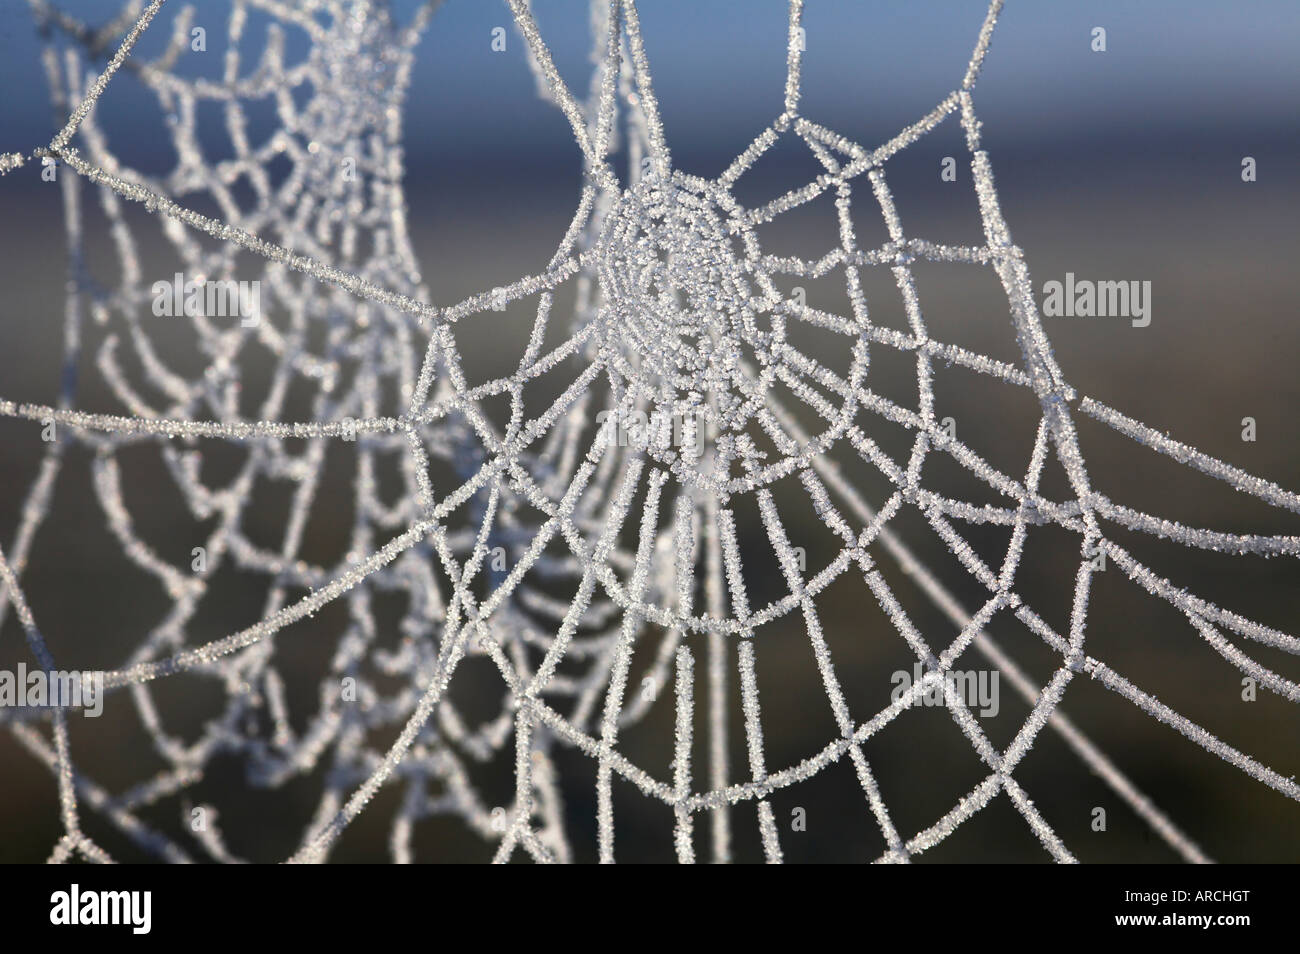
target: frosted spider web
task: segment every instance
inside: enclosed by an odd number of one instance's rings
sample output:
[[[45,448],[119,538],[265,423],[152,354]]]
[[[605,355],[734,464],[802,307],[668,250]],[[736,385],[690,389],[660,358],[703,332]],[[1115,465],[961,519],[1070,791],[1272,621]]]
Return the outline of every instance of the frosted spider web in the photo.
[[[65,374],[58,407],[0,401],[0,414],[58,428],[0,559],[0,615],[13,608],[41,668],[76,663],[52,656],[20,584],[69,445],[91,453],[96,497],[125,558],[157,581],[171,608],[106,681],[112,707],[124,690],[164,768],[115,793],[76,767],[66,710],[0,710],[6,729],[56,777],[63,831],[50,860],[111,860],[81,826],[91,812],[145,851],[166,860],[235,860],[214,818],[186,844],[143,820],[144,811],[193,789],[218,758],[241,758],[254,785],[275,788],[327,765],[317,804],[291,860],[320,862],[383,787],[402,791],[390,828],[393,859],[411,861],[414,826],[433,815],[455,815],[495,847],[495,859],[571,860],[574,836],[566,826],[556,752],[571,749],[595,762],[598,857],[615,859],[614,780],[671,809],[678,860],[696,860],[696,822],[707,818],[711,860],[732,859],[734,807],[751,802],[766,859],[783,858],[770,796],[847,759],[887,848],[878,861],[904,862],[934,846],[1003,795],[1055,861],[1075,858],[1014,776],[1041,731],[1050,729],[1184,860],[1209,859],[1065,714],[1059,703],[1081,673],[1254,779],[1298,800],[1300,787],[1171,709],[1086,650],[1094,553],[1181,614],[1232,666],[1293,703],[1300,687],[1256,662],[1229,635],[1296,654],[1297,638],[1206,602],[1149,569],[1102,531],[1103,521],[1193,547],[1244,555],[1300,554],[1297,537],[1228,534],[1181,525],[1117,505],[1091,489],[1071,416],[1081,411],[1145,446],[1279,508],[1300,513],[1300,497],[1177,442],[1070,388],[1057,367],[1036,310],[1027,268],[1003,218],[972,95],[1002,4],[991,3],[960,86],[886,144],[869,150],[801,115],[802,2],[789,4],[788,75],[781,114],[714,180],[673,167],[633,2],[593,3],[594,72],[585,100],[564,84],[525,0],[508,4],[543,97],[564,113],[584,160],[583,187],[572,221],[545,270],[448,306],[433,305],[408,242],[399,115],[416,45],[437,7],[426,3],[406,26],[369,3],[234,0],[223,79],[184,79],[174,68],[189,40],[193,8],[179,10],[171,44],[153,61],[130,55],[164,1],[132,2],[98,31],[37,0],[31,3],[47,41],[44,64],[64,126],[46,147],[0,158],[6,173],[36,162],[60,166],[69,259],[65,362],[77,367],[86,320],[121,328],[100,345],[94,365],[127,414],[78,410],[76,374]],[[899,832],[864,751],[865,743],[933,691],[988,773],[928,828]],[[964,132],[986,242],[963,248],[906,236],[885,177],[886,162],[952,116]],[[187,323],[204,371],[180,374],[154,345],[146,316],[152,279],[128,212],[142,203],[190,277],[262,278],[262,314],[251,328],[198,315]],[[887,708],[863,717],[837,675],[819,615],[818,596],[844,574],[857,575],[927,675]],[[803,762],[769,767],[756,668],[765,626],[798,614],[837,733]],[[1003,473],[937,424],[932,386],[936,359],[1033,393],[1042,412],[1024,475]],[[997,273],[1024,360],[1017,366],[930,337],[910,269],[915,261],[975,265]],[[210,521],[201,571],[167,559],[136,532],[118,458],[139,445],[155,448],[195,519]],[[96,120],[96,100],[123,70],[148,87],[167,116],[177,163],[166,176],[124,168]],[[304,731],[294,730],[274,649],[284,630],[338,601],[348,616]],[[1052,628],[1015,589],[1029,529],[1047,524],[1074,533],[1080,549],[1068,631]],[[513,373],[471,385],[454,331],[470,318],[486,321],[516,301],[534,310],[532,333]],[[993,665],[1031,708],[1008,748],[997,749],[947,675],[970,653]],[[815,261],[765,254],[755,229],[823,195],[835,196],[840,244]],[[224,564],[269,582],[260,620],[221,639],[192,643],[212,578]],[[824,171],[766,206],[744,208],[734,184],[781,139],[803,143]],[[987,596],[972,612],[921,562],[893,527],[906,510],[920,514]],[[153,698],[159,680],[199,679],[221,688],[222,706],[193,742],[167,730]],[[742,500],[753,503],[788,590],[760,607],[747,587],[735,512]],[[838,556],[810,575],[802,569],[774,486],[795,487],[838,543]],[[620,733],[660,705],[672,706],[673,752],[669,767],[636,765],[620,749]],[[323,506],[352,512],[348,553],[335,565],[311,565],[299,556],[305,522]],[[278,546],[258,545],[242,522],[255,484],[289,480],[294,493]],[[905,408],[867,387],[868,354],[874,345],[915,357],[918,404]],[[1036,685],[987,630],[994,618],[1012,616],[1059,660],[1047,685]],[[876,564],[894,561],[957,628],[949,642],[927,641]],[[84,264],[86,183],[105,214],[122,273],[116,288],[98,285]],[[470,719],[450,697],[459,666],[478,656],[500,673],[496,716]],[[981,506],[927,489],[922,466],[931,454],[947,455],[1006,500]],[[889,269],[905,304],[908,332],[873,324],[859,279],[862,268]],[[843,275],[849,313],[823,312],[779,291],[777,279]],[[787,331],[802,322],[842,336],[848,368],[839,372],[795,349]],[[496,806],[475,787],[470,766],[513,748],[513,801]],[[350,501],[321,500],[319,478],[328,449],[344,440],[357,472]],[[221,108],[235,156],[209,162],[195,132],[200,103]],[[861,248],[849,210],[868,187],[890,233],[883,247]],[[961,524],[1009,527],[1010,541],[1000,565],[987,564],[961,534]],[[892,483],[888,498],[871,505],[830,452],[852,455]],[[241,466],[223,487],[205,481],[203,448],[215,442],[244,448]],[[268,95],[276,101],[276,131],[258,146],[248,139],[243,101]],[[266,399],[250,410],[240,386],[254,347],[272,356]],[[373,602],[395,592],[407,600],[397,647],[383,645]],[[238,50],[250,10],[272,18],[260,60],[246,72]],[[878,418],[915,432],[908,460],[895,461],[870,436]],[[734,678],[742,700],[745,764],[731,765],[726,698]],[[1052,456],[1069,475],[1070,499],[1048,500],[1038,486]],[[386,501],[376,471],[396,459],[402,493]],[[551,311],[559,290],[572,284],[576,304],[567,326]],[[309,37],[306,59],[286,61],[285,30]],[[310,384],[310,415],[291,417],[290,389]],[[639,655],[658,693],[636,693],[629,676]],[[613,437],[624,420],[672,422],[683,429],[635,427]],[[494,397],[509,403],[504,426],[483,409]],[[539,402],[537,384],[560,373],[566,382]],[[610,159],[621,146],[629,162],[624,186]],[[697,706],[695,667],[701,654],[705,700]]]

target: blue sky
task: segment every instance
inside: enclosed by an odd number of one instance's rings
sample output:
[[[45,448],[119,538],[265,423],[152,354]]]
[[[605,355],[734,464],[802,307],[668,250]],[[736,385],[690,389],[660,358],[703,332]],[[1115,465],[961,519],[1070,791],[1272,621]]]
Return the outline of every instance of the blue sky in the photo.
[[[977,94],[986,129],[1003,145],[1121,135],[1127,130],[1204,131],[1211,135],[1295,130],[1300,115],[1300,4],[1280,0],[1099,2],[1079,3],[1012,0],[1005,11]],[[985,9],[981,0],[910,0],[906,3],[816,2],[807,4],[804,113],[869,143],[928,110],[959,81]],[[646,43],[669,137],[701,151],[732,152],[759,131],[780,109],[785,57],[785,4],[776,0],[643,0],[640,7]],[[567,156],[573,147],[559,114],[540,105],[505,4],[493,0],[447,0],[422,44],[408,106],[409,149],[438,155],[512,146]],[[27,95],[8,95],[0,116],[0,148],[20,150],[48,135],[51,121],[30,13],[22,0],[0,0],[0,87]],[[536,15],[563,74],[580,90],[589,76],[586,4],[583,0],[535,0]],[[200,3],[197,22],[213,16],[208,65],[219,70],[225,2]],[[60,0],[60,6],[96,23],[114,6],[100,0]],[[165,42],[178,5],[172,0],[141,46],[145,53]],[[120,88],[105,99],[105,110],[129,117],[140,102]],[[1107,29],[1107,53],[1092,53],[1089,34],[1096,25]],[[506,53],[490,50],[491,29],[499,25],[509,29]],[[399,19],[409,16],[416,0],[396,0]]]

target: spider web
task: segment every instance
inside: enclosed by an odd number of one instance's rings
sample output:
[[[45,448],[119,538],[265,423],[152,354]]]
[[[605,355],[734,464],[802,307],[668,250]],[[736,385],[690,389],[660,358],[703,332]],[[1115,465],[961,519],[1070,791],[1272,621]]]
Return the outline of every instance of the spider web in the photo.
[[[712,860],[732,859],[734,807],[752,802],[766,859],[783,858],[770,796],[848,759],[891,863],[911,860],[1003,795],[1055,861],[1075,858],[1014,776],[1041,731],[1051,730],[1183,859],[1207,857],[1059,708],[1067,686],[1082,673],[1263,784],[1300,800],[1300,787],[1171,709],[1087,651],[1085,636],[1096,553],[1183,616],[1232,666],[1293,703],[1300,687],[1249,657],[1234,637],[1296,654],[1298,639],[1198,598],[1142,564],[1103,531],[1103,522],[1193,547],[1244,555],[1300,554],[1297,537],[1228,534],[1182,525],[1117,505],[1092,489],[1071,416],[1076,412],[1273,506],[1300,513],[1300,497],[1183,445],[1070,388],[1039,322],[1027,268],[1003,218],[972,95],[1002,4],[992,2],[960,87],[885,144],[870,150],[801,115],[802,2],[790,3],[784,110],[715,180],[692,176],[672,166],[633,2],[592,3],[593,76],[584,100],[563,82],[526,1],[509,3],[542,95],[565,115],[583,156],[584,184],[570,225],[545,270],[448,306],[432,305],[407,238],[399,114],[416,44],[438,5],[426,3],[406,26],[368,4],[234,0],[223,79],[186,79],[174,68],[189,40],[193,9],[179,11],[167,50],[150,62],[130,54],[164,2],[132,3],[98,31],[34,0],[37,21],[67,44],[47,43],[45,66],[63,126],[47,147],[2,157],[3,172],[35,160],[75,172],[61,178],[70,261],[64,362],[77,368],[88,320],[120,330],[103,338],[94,363],[124,415],[78,410],[76,374],[66,373],[57,407],[0,401],[0,414],[57,427],[0,562],[0,619],[12,607],[41,668],[57,667],[19,584],[70,445],[90,451],[96,496],[124,556],[166,592],[171,608],[104,683],[128,694],[163,769],[127,791],[112,793],[74,765],[65,710],[0,710],[6,728],[57,777],[63,834],[50,860],[110,858],[81,828],[88,811],[163,860],[189,861],[193,850],[145,822],[143,812],[196,786],[219,758],[240,758],[254,784],[272,789],[328,765],[315,811],[291,859],[319,862],[385,785],[402,790],[390,831],[393,858],[411,861],[413,829],[423,818],[450,813],[496,845],[495,859],[571,860],[557,752],[575,751],[595,762],[598,857],[615,859],[614,780],[671,809],[678,860],[696,860],[696,819],[708,818]],[[986,774],[930,827],[899,832],[863,748],[925,694],[937,693]],[[946,245],[906,235],[885,175],[888,161],[948,119],[964,132],[985,238],[980,246]],[[927,675],[885,709],[862,715],[836,673],[817,598],[839,579],[858,576]],[[251,328],[197,316],[186,324],[202,373],[171,368],[140,315],[152,299],[139,232],[154,222],[185,275],[227,280],[257,274],[269,295]],[[836,734],[803,762],[769,768],[756,665],[766,626],[797,618],[816,664]],[[938,424],[933,388],[936,360],[1032,393],[1042,412],[1024,473],[1004,473]],[[927,330],[911,267],[919,261],[992,269],[1001,283],[1023,360],[1016,365],[934,339]],[[136,533],[118,458],[139,446],[154,448],[195,519],[209,522],[201,570],[168,559]],[[123,69],[147,86],[167,117],[177,162],[165,176],[123,167],[96,121],[95,102]],[[306,729],[294,731],[275,649],[277,633],[337,602],[347,614]],[[1028,533],[1046,525],[1074,533],[1079,553],[1068,629],[1054,629],[1016,589]],[[1010,745],[997,748],[948,676],[971,653],[993,665],[1031,708]],[[534,315],[528,343],[512,374],[473,382],[457,330],[517,303]],[[823,196],[834,197],[840,242],[815,261],[764,252],[760,227]],[[267,597],[258,621],[220,639],[191,643],[224,566],[266,579]],[[752,209],[736,201],[735,184],[781,141],[805,146],[823,171],[805,185]],[[160,679],[201,679],[221,689],[221,707],[191,742],[164,727],[153,693]],[[987,596],[971,611],[916,557],[895,527],[906,512],[918,513]],[[669,689],[675,736],[666,777],[620,752],[620,732],[646,718]],[[753,505],[787,590],[761,606],[748,580],[736,514]],[[93,184],[119,259],[121,283],[103,288],[85,266],[83,184]],[[300,558],[305,523],[325,505],[351,514],[347,552],[332,566]],[[1052,651],[1058,668],[1038,686],[989,633],[991,621],[1011,617]],[[897,564],[956,627],[949,642],[930,643],[876,563]],[[244,523],[255,487],[278,480],[294,487],[281,540],[259,544]],[[916,407],[892,402],[867,385],[873,347],[915,359]],[[836,540],[837,556],[809,574],[789,534],[791,491]],[[946,455],[998,495],[1000,507],[957,499],[928,488],[922,472],[931,455]],[[485,659],[498,673],[493,716],[468,715],[452,695],[459,668]],[[862,269],[889,269],[905,307],[906,331],[872,322],[861,280]],[[513,748],[513,801],[498,808],[477,789],[470,766]],[[840,275],[848,300],[845,315],[813,308],[778,285]],[[341,441],[355,457],[351,500],[322,500],[323,461]],[[234,155],[207,160],[195,129],[202,104],[221,108]],[[836,368],[799,350],[793,339],[804,324],[838,335],[846,360]],[[868,188],[889,233],[885,245],[861,247],[851,210]],[[1010,538],[1000,562],[986,562],[962,534],[962,525],[1006,527]],[[873,507],[837,460],[842,454],[885,477],[893,489]],[[205,449],[216,443],[244,449],[233,477],[220,487],[205,476]],[[261,144],[249,140],[244,104],[263,96],[275,100],[276,128]],[[374,602],[395,593],[404,601],[400,645],[384,645]],[[731,765],[727,700],[733,678],[741,692],[745,766]],[[246,72],[239,49],[251,11],[271,19],[258,63]],[[889,456],[871,436],[882,419],[913,435],[906,461]],[[233,861],[213,813],[194,837],[212,859]],[[1048,500],[1039,485],[1053,458],[1068,476],[1069,498]],[[268,357],[272,370],[261,402],[250,399],[251,365]],[[575,303],[567,324],[551,313],[558,292],[571,285]],[[285,31],[306,34],[307,58],[288,62]],[[647,693],[631,689],[634,659],[645,663]],[[621,147],[629,160],[625,186],[610,161]],[[705,704],[697,706],[695,665],[702,654]],[[386,496],[378,473],[388,467],[401,489]],[[87,71],[123,37],[102,72]]]

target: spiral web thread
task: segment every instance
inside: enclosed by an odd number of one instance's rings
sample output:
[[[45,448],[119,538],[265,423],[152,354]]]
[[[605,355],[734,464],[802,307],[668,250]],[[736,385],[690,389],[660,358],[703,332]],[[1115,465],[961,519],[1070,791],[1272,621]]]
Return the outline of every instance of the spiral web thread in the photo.
[[[509,3],[542,94],[566,116],[584,158],[584,186],[571,224],[545,270],[447,307],[431,304],[407,240],[399,115],[415,45],[437,8],[426,3],[405,27],[369,3],[234,0],[223,80],[187,80],[171,71],[188,40],[192,8],[178,12],[172,45],[153,62],[129,55],[164,1],[134,2],[96,31],[35,0],[37,22],[69,44],[47,43],[44,63],[64,125],[47,147],[0,157],[3,172],[37,160],[61,165],[69,260],[64,385],[57,408],[0,401],[0,414],[60,427],[25,498],[14,540],[0,554],[0,617],[13,608],[40,667],[56,668],[19,583],[70,442],[92,451],[95,492],[124,555],[163,587],[173,608],[105,684],[128,693],[166,769],[129,790],[112,794],[74,766],[65,709],[0,710],[0,721],[57,779],[64,833],[50,860],[111,860],[80,828],[91,811],[155,856],[190,861],[194,850],[145,823],[139,812],[197,784],[216,755],[241,756],[256,784],[273,787],[329,762],[321,800],[292,860],[319,861],[383,785],[403,791],[390,833],[393,858],[409,861],[417,821],[449,812],[498,845],[495,858],[570,859],[554,750],[569,746],[596,761],[598,856],[615,859],[614,777],[672,808],[678,859],[696,859],[695,819],[708,815],[712,860],[732,858],[732,806],[753,801],[767,860],[783,857],[769,796],[848,757],[893,863],[934,846],[1000,795],[1005,795],[1055,861],[1075,858],[1013,776],[1040,731],[1048,726],[1183,859],[1208,859],[1059,709],[1066,686],[1081,672],[1251,777],[1297,800],[1300,787],[1161,703],[1084,649],[1094,554],[1100,552],[1153,596],[1174,605],[1214,650],[1264,687],[1295,703],[1300,687],[1251,659],[1228,634],[1296,654],[1298,639],[1204,601],[1149,570],[1103,533],[1102,522],[1221,553],[1300,554],[1297,537],[1226,534],[1175,523],[1117,505],[1091,489],[1071,418],[1077,409],[1149,448],[1275,506],[1300,513],[1300,497],[1168,438],[1069,387],[1055,363],[1038,317],[1026,265],[1003,220],[972,94],[1002,3],[992,2],[960,87],[882,147],[869,150],[799,115],[802,2],[790,3],[784,111],[715,181],[673,170],[633,2],[593,3],[594,73],[585,102],[564,85],[525,0]],[[169,369],[140,320],[150,288],[124,209],[133,202],[149,209],[189,274],[233,278],[240,251],[258,255],[270,301],[254,328],[191,320],[208,369],[193,381]],[[931,826],[909,836],[895,828],[862,744],[933,691],[987,769],[987,776]],[[844,573],[858,574],[927,674],[896,702],[866,719],[853,717],[819,622],[816,596]],[[906,237],[885,178],[885,162],[953,115],[963,129],[987,242],[976,248]],[[763,624],[799,612],[839,734],[807,760],[774,771],[766,765],[755,663]],[[1034,392],[1043,412],[1024,477],[1002,473],[936,424],[931,387],[934,358]],[[1002,282],[1024,363],[1018,367],[929,337],[909,267],[916,260],[990,267]],[[168,563],[134,532],[116,454],[139,443],[155,446],[194,515],[215,520],[200,573]],[[170,116],[177,166],[154,178],[120,167],[95,119],[95,101],[119,71],[133,72]],[[338,599],[349,614],[307,731],[294,733],[272,651],[276,633]],[[328,445],[355,438],[356,469],[350,554],[338,566],[311,566],[297,556]],[[1068,632],[1055,631],[1014,589],[1028,529],[1045,524],[1077,533],[1080,551]],[[673,686],[675,750],[667,781],[619,753],[619,732],[656,704],[627,690],[634,653],[648,651],[652,626],[663,632],[650,669],[655,686]],[[535,300],[533,331],[514,374],[470,385],[453,331],[459,321]],[[185,645],[211,576],[224,562],[273,581],[261,621],[222,639]],[[946,674],[973,648],[1033,707],[1010,746],[997,750]],[[825,194],[835,195],[841,244],[816,261],[763,254],[754,228]],[[783,136],[806,144],[825,172],[763,207],[743,209],[731,188]],[[225,707],[192,744],[166,732],[150,684],[185,674],[223,686]],[[973,612],[962,606],[889,525],[914,507],[989,596]],[[757,609],[746,589],[733,506],[752,497],[790,592]],[[784,479],[796,484],[842,549],[822,571],[804,575],[770,485]],[[459,663],[476,654],[492,660],[505,686],[498,716],[472,728],[447,696]],[[86,317],[123,327],[100,346],[95,366],[129,415],[77,411],[76,369]],[[252,486],[271,479],[292,481],[295,495],[279,551],[255,545],[240,523]],[[948,646],[930,646],[875,566],[880,553],[897,563],[958,629]],[[98,286],[84,264],[81,199],[93,182],[123,268],[118,288]],[[1046,687],[1034,684],[985,630],[997,614],[1012,615],[1060,658]],[[866,387],[866,355],[873,344],[916,356],[918,407],[901,407]],[[928,453],[945,453],[1007,500],[1003,506],[975,505],[926,490],[920,472]],[[905,303],[909,333],[872,325],[858,275],[868,267],[889,268]],[[852,314],[831,315],[782,296],[772,277],[814,278],[842,272]],[[467,769],[514,743],[515,797],[504,813],[481,799]],[[786,323],[806,322],[842,334],[852,365],[841,375],[792,347]],[[273,385],[256,418],[239,412],[241,361],[254,342],[274,355]],[[896,488],[878,508],[868,504],[825,452],[844,444]],[[697,458],[650,428],[611,441],[619,419],[646,410],[707,437]],[[207,163],[195,135],[196,103],[221,107],[236,156]],[[849,213],[855,190],[870,187],[891,239],[878,249],[859,248]],[[204,439],[248,448],[239,476],[220,489],[200,479]],[[739,678],[750,779],[732,780],[725,699],[730,678]],[[373,594],[397,591],[409,601],[399,650],[377,647]],[[905,465],[887,456],[856,423],[869,411],[916,433]],[[960,534],[961,523],[1011,528],[1002,565],[988,566]],[[705,652],[707,771],[693,774],[696,653]],[[259,147],[247,138],[242,100],[274,96],[279,128]],[[238,50],[249,10],[274,19],[258,65],[244,74]],[[1065,467],[1074,499],[1050,501],[1037,488],[1051,454]],[[578,372],[539,414],[524,392],[549,373]],[[283,419],[286,389],[304,380],[314,387],[312,420]],[[553,293],[568,281],[577,287],[573,321],[554,343]],[[404,494],[384,502],[374,472],[385,455],[400,458]],[[286,65],[283,30],[303,30],[312,42],[305,62]],[[215,823],[195,835],[208,857],[235,861]],[[624,136],[632,184],[624,190],[609,161]],[[511,411],[503,429],[480,403],[504,395]],[[823,423],[809,434],[778,387]],[[458,470],[460,484],[434,488],[433,463]],[[145,380],[134,384],[117,356],[129,346]],[[339,701],[343,677],[357,680],[359,705]],[[567,580],[573,599],[557,600],[542,583]],[[218,219],[191,208],[199,194],[222,210]],[[266,170],[284,157],[292,171],[277,185]],[[395,729],[392,745],[376,747],[372,729]],[[87,69],[125,34],[101,73]],[[491,564],[495,546],[510,552],[508,569]],[[338,176],[343,156],[357,162],[354,179]],[[386,416],[386,385],[400,397]]]

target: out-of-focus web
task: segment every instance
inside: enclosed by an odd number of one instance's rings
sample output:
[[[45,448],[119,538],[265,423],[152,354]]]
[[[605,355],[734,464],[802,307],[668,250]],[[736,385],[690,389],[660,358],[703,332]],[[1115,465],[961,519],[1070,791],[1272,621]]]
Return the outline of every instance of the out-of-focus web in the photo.
[[[69,438],[50,444],[0,564],[0,621],[11,605],[42,668],[56,668],[19,583],[70,442],[92,451],[95,492],[125,556],[164,587],[173,608],[105,684],[128,692],[167,769],[126,792],[110,793],[73,765],[65,710],[0,710],[0,721],[57,776],[64,831],[51,860],[109,858],[80,828],[84,812],[98,813],[134,843],[165,860],[189,861],[191,849],[144,823],[139,810],[195,786],[217,755],[240,755],[254,784],[277,787],[328,760],[324,792],[292,860],[319,861],[383,785],[403,787],[390,835],[394,859],[411,860],[413,826],[428,815],[455,813],[497,846],[497,861],[521,848],[539,862],[572,857],[553,751],[566,745],[596,760],[598,856],[615,859],[614,776],[673,808],[678,859],[696,859],[695,818],[709,816],[712,860],[732,858],[732,805],[755,801],[765,857],[783,857],[769,796],[848,757],[887,849],[879,861],[909,861],[1004,793],[1054,860],[1075,859],[1013,775],[1047,725],[1185,860],[1206,855],[1059,710],[1066,686],[1082,672],[1243,772],[1297,800],[1300,787],[1162,704],[1085,650],[1093,556],[1099,552],[1155,597],[1169,602],[1233,666],[1294,703],[1300,686],[1255,662],[1228,634],[1296,654],[1298,639],[1203,601],[1145,567],[1102,531],[1102,522],[1225,553],[1296,556],[1297,537],[1225,534],[1173,523],[1115,504],[1091,489],[1072,421],[1073,408],[1273,506],[1300,512],[1300,497],[1193,450],[1072,389],[1062,378],[1038,318],[1026,265],[1003,219],[972,95],[1002,4],[993,0],[960,87],[882,147],[868,150],[799,114],[803,2],[791,1],[784,111],[714,181],[673,168],[632,0],[593,2],[594,75],[585,101],[564,84],[525,0],[508,3],[542,93],[567,117],[584,160],[584,183],[572,222],[545,270],[447,307],[431,305],[406,234],[400,115],[415,45],[438,5],[429,2],[403,27],[381,6],[339,1],[234,0],[223,80],[186,80],[172,70],[188,41],[193,8],[178,12],[172,44],[153,62],[129,55],[164,1],[133,2],[99,31],[31,0],[41,26],[70,40],[61,59],[50,41],[44,63],[64,126],[45,148],[0,156],[0,172],[39,159],[76,172],[61,179],[69,248],[65,379],[58,407],[0,401],[0,414],[58,426]],[[247,278],[240,252],[259,255],[271,299],[252,328],[192,319],[207,371],[195,380],[172,371],[141,320],[150,284],[123,203],[160,213],[163,233],[191,276]],[[988,774],[933,825],[909,836],[897,831],[862,747],[923,695],[937,690]],[[816,597],[845,572],[861,578],[928,675],[890,706],[865,719],[853,715],[823,634]],[[885,177],[886,161],[953,115],[964,130],[986,243],[953,247],[906,236]],[[765,623],[799,612],[839,734],[807,760],[777,770],[767,768],[755,660]],[[1043,411],[1025,475],[1004,474],[936,423],[931,386],[934,358],[1034,391]],[[909,267],[916,260],[992,267],[1003,285],[1024,363],[1018,367],[930,337]],[[116,454],[140,442],[155,444],[193,515],[215,520],[198,573],[168,563],[135,533]],[[150,177],[121,166],[94,118],[96,101],[118,71],[132,71],[168,114],[178,163],[167,177]],[[306,732],[294,733],[272,647],[279,631],[337,599],[349,616]],[[1051,524],[1078,534],[1080,553],[1068,632],[1057,632],[1016,592],[1016,573],[1029,528]],[[355,438],[356,467],[350,554],[336,566],[311,566],[298,555],[328,445]],[[534,328],[514,374],[470,385],[453,331],[461,320],[535,298]],[[676,739],[666,781],[619,752],[619,733],[657,701],[628,690],[632,659],[661,630],[650,671],[655,687],[673,687]],[[997,750],[946,675],[972,647],[1032,706],[1011,745]],[[213,575],[225,563],[272,580],[263,615],[253,626],[196,647],[185,643]],[[755,228],[826,193],[835,195],[840,244],[815,261],[764,254]],[[802,141],[825,170],[810,183],[756,209],[736,202],[733,185],[784,136]],[[186,673],[225,686],[226,706],[193,744],[168,734],[152,701],[151,682]],[[962,606],[889,525],[914,507],[989,596],[974,612]],[[790,592],[759,608],[746,590],[733,501],[752,496]],[[806,577],[770,486],[792,479],[843,548],[824,569]],[[505,683],[499,717],[471,728],[447,696],[459,663],[485,654]],[[76,410],[76,371],[86,317],[123,324],[99,349],[95,366],[129,415]],[[94,183],[124,272],[117,289],[100,287],[85,267],[81,183]],[[959,630],[949,645],[930,645],[875,566],[880,553],[897,562]],[[291,480],[295,495],[279,551],[253,544],[240,521],[260,480]],[[1047,686],[1036,686],[985,630],[997,614],[1012,614],[1061,660]],[[899,406],[866,386],[871,345],[915,355],[918,407]],[[948,498],[923,486],[922,465],[937,450],[1006,498],[1000,508]],[[905,304],[909,333],[872,324],[858,272],[889,267]],[[852,314],[832,315],[781,294],[773,278],[818,278],[842,272]],[[476,791],[468,769],[514,743],[514,804],[494,810]],[[805,322],[844,336],[848,372],[837,373],[792,346],[786,325]],[[255,416],[240,413],[241,363],[255,344],[275,357],[273,384]],[[231,441],[248,450],[236,479],[219,489],[202,481],[199,440]],[[894,484],[888,499],[872,507],[826,452],[840,444]],[[235,157],[207,163],[195,132],[197,104],[221,107]],[[859,247],[850,213],[854,190],[868,186],[890,237],[879,249]],[[734,776],[726,744],[728,679],[736,676],[743,704],[748,780]],[[908,461],[892,460],[858,423],[870,412],[916,432]],[[387,591],[407,597],[400,649],[380,648],[372,598]],[[619,421],[638,414],[695,428],[699,457],[648,428],[614,441]],[[987,565],[960,534],[962,522],[1012,528],[1002,565]],[[242,75],[239,45],[250,10],[276,19],[257,67]],[[705,653],[707,769],[693,774],[696,655]],[[279,127],[261,146],[250,143],[241,100],[274,96]],[[1047,500],[1038,485],[1050,455],[1064,466],[1074,499]],[[315,387],[311,421],[285,420],[286,392],[303,380]],[[383,457],[400,458],[404,494],[386,503],[375,475]],[[554,341],[554,290],[576,283],[574,320]],[[566,370],[573,380],[539,410],[529,385]],[[282,26],[309,35],[308,59],[286,66]],[[211,858],[234,861],[215,823],[194,836]],[[481,403],[505,395],[509,424],[494,424]],[[457,470],[459,485],[434,488],[431,463]],[[133,384],[117,354],[130,348],[147,386]],[[610,163],[623,138],[630,172],[624,187]],[[195,194],[216,203],[218,218],[185,204]],[[100,74],[85,68],[126,34]],[[340,700],[343,678],[357,680],[359,703]],[[384,726],[398,733],[386,750],[369,741]],[[575,593],[561,601],[544,585],[559,579]],[[267,169],[283,158],[292,170],[276,183]],[[400,689],[379,689],[374,674],[397,678]],[[511,556],[505,570],[489,558],[498,546]]]

